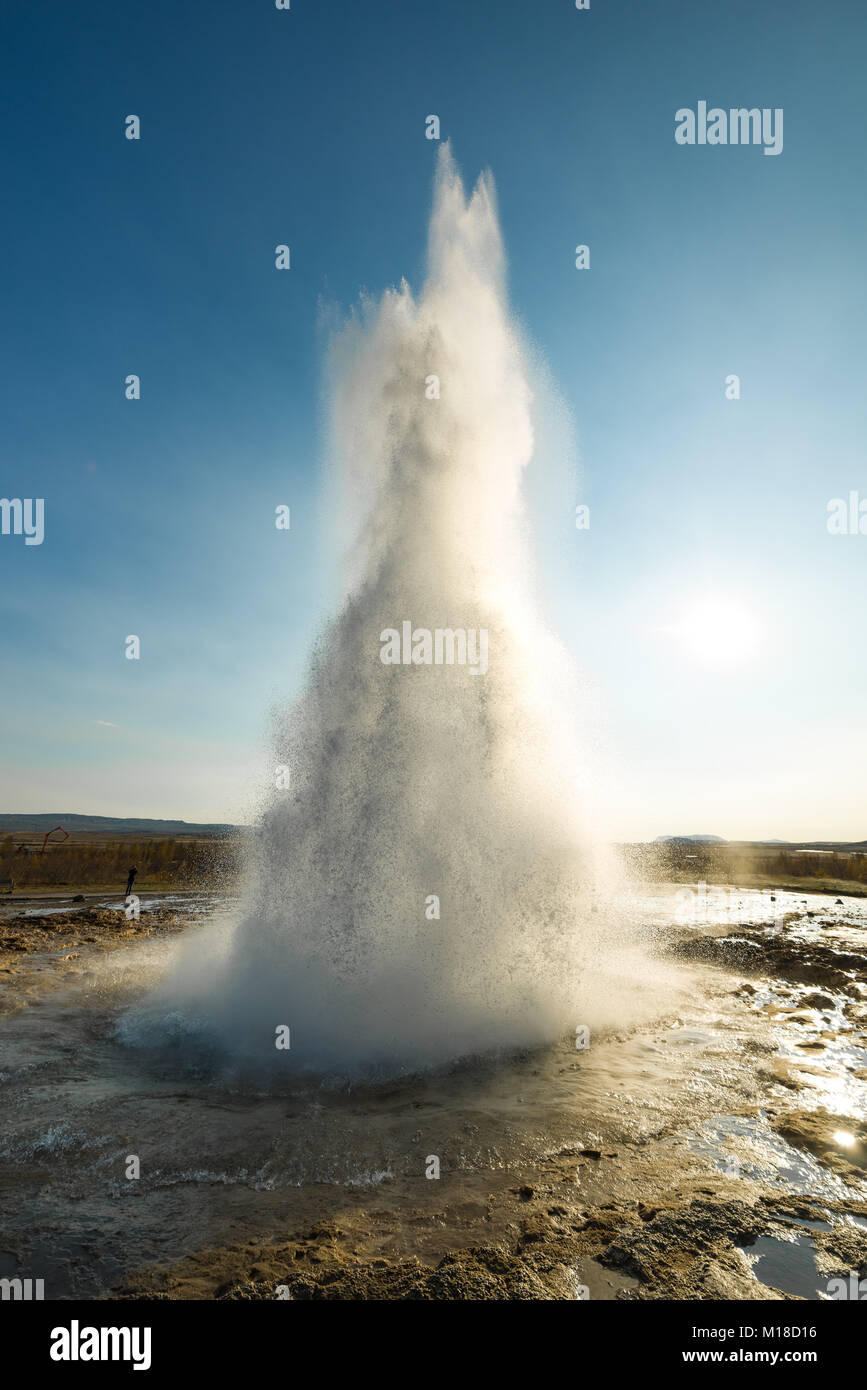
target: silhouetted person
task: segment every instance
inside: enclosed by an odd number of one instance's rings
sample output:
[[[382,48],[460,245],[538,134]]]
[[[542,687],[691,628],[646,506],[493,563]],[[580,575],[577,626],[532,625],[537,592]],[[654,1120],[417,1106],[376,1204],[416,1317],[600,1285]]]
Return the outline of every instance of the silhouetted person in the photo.
[[[124,897],[129,897],[132,892],[134,881],[137,875],[137,868],[134,866],[129,869],[128,880]]]

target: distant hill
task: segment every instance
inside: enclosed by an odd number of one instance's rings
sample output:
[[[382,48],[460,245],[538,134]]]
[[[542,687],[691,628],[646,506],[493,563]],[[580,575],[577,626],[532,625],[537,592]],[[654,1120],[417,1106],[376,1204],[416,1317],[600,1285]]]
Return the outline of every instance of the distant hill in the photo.
[[[139,818],[121,818],[83,815],[68,813],[40,813],[36,814],[0,814],[0,831],[13,832],[44,833],[59,825],[70,832],[87,833],[114,833],[122,835],[137,834],[168,837],[187,836],[202,838],[221,837],[242,828],[229,824],[205,824],[189,823],[182,820],[166,820]]]
[[[728,843],[723,837],[707,834],[692,834],[690,835],[665,835],[656,837],[654,843],[708,843],[723,844]]]

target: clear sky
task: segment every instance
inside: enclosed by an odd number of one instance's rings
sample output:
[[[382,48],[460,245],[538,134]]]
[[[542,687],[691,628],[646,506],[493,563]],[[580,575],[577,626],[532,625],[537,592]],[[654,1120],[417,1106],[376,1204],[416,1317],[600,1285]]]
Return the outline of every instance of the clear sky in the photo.
[[[542,452],[530,487],[545,606],[595,691],[607,763],[605,828],[618,839],[703,831],[733,838],[867,838],[867,742],[865,738],[867,535],[829,535],[828,500],[867,492],[865,305],[867,9],[860,0],[652,0],[595,0],[581,13],[570,0],[296,0],[283,12],[269,0],[154,0],[144,5],[6,0],[3,39],[2,496],[46,499],[44,544],[0,535],[1,809],[224,820],[244,818],[267,736],[269,706],[298,691],[310,642],[337,589],[322,483],[321,308],[422,276],[436,143],[425,140],[425,116],[435,112],[468,181],[489,165],[497,185],[513,305],[569,411],[580,465],[575,479]],[[676,110],[707,105],[784,109],[784,150],[677,145]],[[291,532],[273,528],[276,504],[292,506]],[[274,270],[274,246],[291,245],[292,270]],[[141,635],[142,660],[124,659],[126,635]],[[142,400],[124,399],[127,374],[141,376]],[[124,139],[124,118],[141,117],[142,139]],[[575,270],[576,244],[591,246],[590,269]],[[590,530],[574,528],[579,502],[590,505]],[[730,373],[741,377],[741,399],[725,399]]]

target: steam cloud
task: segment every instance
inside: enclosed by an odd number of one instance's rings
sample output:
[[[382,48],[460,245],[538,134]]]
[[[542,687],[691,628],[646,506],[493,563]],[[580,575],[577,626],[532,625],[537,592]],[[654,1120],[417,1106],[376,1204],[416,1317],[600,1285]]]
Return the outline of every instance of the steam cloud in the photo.
[[[242,912],[227,939],[196,935],[145,1012],[163,1028],[201,1031],[226,1053],[292,1070],[389,1075],[489,1049],[534,1044],[619,1014],[625,988],[617,961],[623,931],[596,892],[605,863],[586,832],[586,735],[578,726],[580,693],[566,654],[534,613],[522,502],[522,476],[534,450],[528,360],[506,301],[503,251],[491,178],[484,175],[468,200],[447,146],[439,153],[426,282],[418,300],[406,284],[362,305],[332,345],[330,403],[342,519],[352,530],[344,605],[317,642],[304,694],[279,731],[274,761],[291,767],[290,787],[269,794]],[[468,666],[383,665],[379,634],[405,620],[417,628],[487,629],[490,669],[475,677]],[[275,1050],[277,1025],[291,1028],[291,1050]],[[424,905],[436,893],[441,917],[430,921]],[[428,399],[425,382],[438,376],[440,399]],[[125,1025],[130,1041],[144,1020],[141,1011]]]

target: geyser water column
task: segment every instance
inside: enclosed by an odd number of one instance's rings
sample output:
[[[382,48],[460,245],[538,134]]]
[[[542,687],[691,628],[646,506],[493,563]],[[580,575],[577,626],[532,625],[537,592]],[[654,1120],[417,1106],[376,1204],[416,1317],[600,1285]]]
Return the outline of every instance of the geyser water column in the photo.
[[[600,1016],[599,957],[616,949],[603,915],[590,910],[596,861],[585,834],[579,782],[588,761],[575,725],[579,701],[569,661],[533,611],[520,485],[534,446],[526,359],[506,301],[503,252],[491,178],[483,175],[468,201],[447,147],[438,162],[426,284],[416,300],[405,283],[376,302],[365,301],[333,343],[330,366],[333,445],[338,467],[342,518],[352,531],[344,606],[317,641],[304,694],[279,732],[274,763],[289,767],[288,785],[269,793],[243,911],[226,950],[203,976],[207,946],[195,939],[160,996],[162,1007],[201,1026],[230,1054],[270,1061],[275,1067],[392,1074],[490,1048],[541,1042]],[[446,661],[449,637],[436,639],[436,630],[487,638],[487,665]],[[386,662],[389,629],[400,635],[397,662]],[[289,1049],[276,1047],[279,1028],[288,1028]]]

